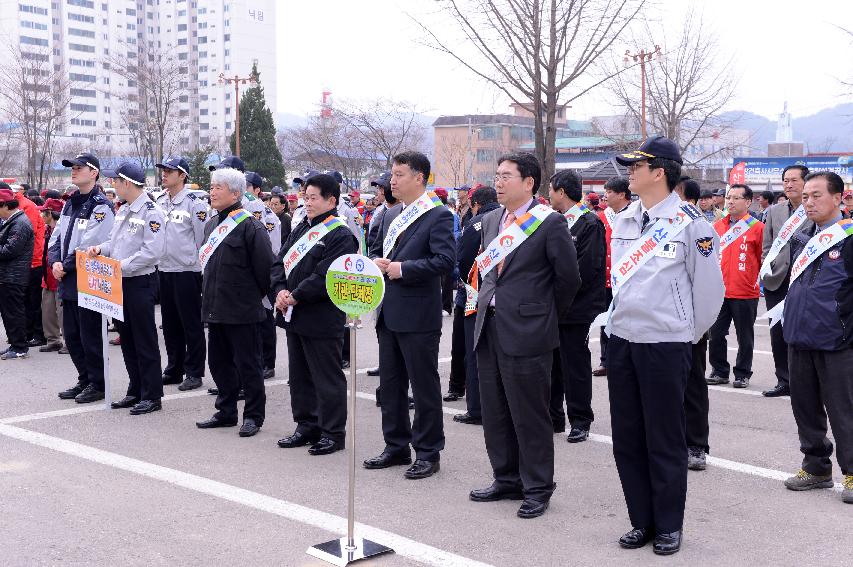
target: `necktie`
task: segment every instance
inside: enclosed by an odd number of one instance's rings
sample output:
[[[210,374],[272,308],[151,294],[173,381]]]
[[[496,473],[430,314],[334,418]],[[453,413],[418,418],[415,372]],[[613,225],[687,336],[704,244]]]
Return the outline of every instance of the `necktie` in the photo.
[[[503,230],[506,230],[516,219],[515,215],[510,211],[506,216],[503,223]],[[504,263],[504,259],[497,265],[498,275],[500,275],[502,271]]]
[[[649,218],[648,212],[643,212],[642,223],[641,232],[642,234],[645,230],[647,226],[650,221],[650,216]]]

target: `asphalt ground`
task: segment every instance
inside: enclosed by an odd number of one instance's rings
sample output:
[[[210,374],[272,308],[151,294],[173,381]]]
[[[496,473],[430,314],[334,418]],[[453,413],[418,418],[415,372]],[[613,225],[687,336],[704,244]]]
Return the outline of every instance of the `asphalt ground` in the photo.
[[[318,566],[327,564],[304,553],[311,545],[340,537],[346,531],[347,453],[310,457],[304,449],[278,449],[276,441],[292,432],[284,332],[279,329],[276,377],[267,383],[267,420],[258,436],[239,439],[236,428],[199,431],[193,423],[213,414],[213,398],[202,391],[183,393],[167,385],[163,411],[143,416],[57,399],[57,392],[73,385],[76,376],[69,356],[32,351],[29,360],[0,362],[0,538],[0,564],[7,566],[56,565],[239,565]],[[361,460],[378,454],[383,447],[379,411],[372,399],[378,380],[363,373],[378,360],[376,338],[369,323],[358,332],[358,356],[356,534],[395,548],[396,553],[360,563],[366,565],[461,565],[530,566],[573,565],[850,565],[853,507],[840,502],[840,471],[835,471],[836,488],[798,493],[787,491],[780,480],[799,469],[801,457],[789,400],[761,398],[760,391],[775,385],[766,320],[756,324],[754,377],[748,390],[710,387],[711,454],[707,471],[690,472],[683,549],[670,559],[654,556],[650,546],[633,552],[619,548],[616,539],[630,527],[612,452],[606,378],[594,378],[593,406],[596,416],[589,442],[568,445],[563,434],[555,435],[557,489],[545,516],[531,521],[516,518],[518,502],[474,503],[466,498],[470,489],[489,485],[491,478],[481,427],[454,423],[451,416],[465,410],[464,401],[445,404],[446,445],[439,474],[426,480],[404,480],[402,466],[373,472],[360,468]],[[110,347],[110,378],[113,400],[122,396],[128,382],[119,347]],[[443,392],[448,388],[451,318],[445,318],[440,353]],[[596,333],[591,342],[594,362],[599,357]],[[730,337],[730,360],[734,360],[736,342]]]

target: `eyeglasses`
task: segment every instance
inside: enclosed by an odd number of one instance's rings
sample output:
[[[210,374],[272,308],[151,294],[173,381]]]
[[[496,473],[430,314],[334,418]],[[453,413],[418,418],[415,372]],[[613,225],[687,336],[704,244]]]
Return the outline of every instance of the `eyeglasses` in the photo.
[[[494,177],[494,181],[497,182],[499,181],[506,182],[512,179],[517,178],[521,178],[521,176],[519,175],[514,175],[507,173],[503,173],[505,174],[496,174]]]
[[[628,165],[627,168],[628,172],[633,172],[645,166],[648,166],[651,170],[651,166],[646,162],[636,162],[638,163],[633,163]]]
[[[751,200],[746,197],[738,196],[726,196],[725,199],[728,200]]]

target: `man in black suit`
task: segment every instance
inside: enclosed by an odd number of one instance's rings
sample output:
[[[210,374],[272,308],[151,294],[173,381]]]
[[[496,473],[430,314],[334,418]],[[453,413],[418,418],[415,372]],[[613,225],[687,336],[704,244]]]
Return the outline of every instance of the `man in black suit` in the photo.
[[[559,321],[560,346],[555,358],[552,372],[551,417],[555,432],[564,432],[567,413],[571,429],[567,439],[570,444],[587,440],[594,415],[591,405],[592,397],[592,376],[591,355],[588,342],[591,324],[597,315],[606,309],[605,277],[606,267],[606,245],[604,225],[596,213],[584,206],[581,179],[574,171],[566,169],[552,176],[549,194],[552,207],[566,217],[571,237],[576,249],[581,283],[570,309]],[[563,412],[564,398],[567,412]]]
[[[425,190],[430,171],[429,159],[417,152],[404,152],[394,157],[391,180],[392,194],[403,202],[404,207],[392,221],[386,213],[381,234],[382,256],[374,260],[386,278],[386,293],[376,319],[379,337],[381,408],[385,448],[379,456],[364,461],[364,468],[378,469],[411,463],[409,444],[416,450],[416,460],[405,474],[406,479],[428,478],[439,470],[440,451],[444,448],[443,416],[438,364],[438,350],[441,331],[441,278],[452,270],[455,260],[455,246],[452,214],[436,197]],[[407,391],[411,381],[415,407],[414,428],[410,422]]]
[[[555,486],[553,479],[554,467],[553,427],[549,415],[553,352],[559,345],[558,319],[568,312],[580,282],[575,248],[570,237],[565,218],[548,207],[537,206],[535,196],[541,181],[541,170],[536,157],[529,153],[509,154],[500,158],[495,179],[498,201],[504,206],[484,216],[482,228],[484,253],[479,256],[477,265],[482,282],[479,290],[474,343],[479,373],[485,443],[494,474],[494,481],[489,487],[471,491],[472,501],[492,501],[504,499],[524,499],[517,513],[520,518],[540,517],[546,510]]]
[[[347,382],[341,370],[340,357],[347,316],[333,304],[326,291],[326,273],[334,260],[343,255],[358,253],[358,241],[342,221],[320,238],[310,238],[303,242],[304,236],[337,215],[337,203],[340,196],[340,185],[331,175],[319,174],[306,179],[305,198],[306,218],[294,228],[272,268],[272,282],[276,308],[280,313],[276,322],[286,329],[289,361],[289,382],[293,417],[297,427],[295,433],[277,442],[281,448],[290,448],[311,445],[307,452],[312,455],[327,455],[343,449],[345,445],[345,428],[347,416],[346,400]],[[299,248],[304,245],[310,247],[300,256]],[[285,268],[284,262],[289,261],[289,275]]]

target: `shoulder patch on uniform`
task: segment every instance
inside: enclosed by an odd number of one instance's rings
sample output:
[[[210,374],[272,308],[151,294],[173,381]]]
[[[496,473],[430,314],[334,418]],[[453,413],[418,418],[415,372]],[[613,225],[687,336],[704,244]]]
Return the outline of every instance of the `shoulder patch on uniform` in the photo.
[[[197,219],[202,222],[206,220],[207,216],[207,212],[205,211],[197,211],[196,214]]]
[[[94,220],[98,222],[102,222],[105,218],[106,216],[105,212],[94,212],[93,215]]]
[[[159,222],[155,221],[150,221],[149,223],[149,227],[152,233],[156,233],[160,231],[161,225]]]
[[[252,213],[255,219],[259,221],[261,220],[261,211],[255,211]]]
[[[273,223],[265,223],[265,226],[268,232],[272,232],[274,230],[275,226],[275,224]]]
[[[713,251],[714,248],[713,243],[713,237],[704,237],[698,239],[695,241],[697,249],[704,257],[709,257]]]
[[[152,210],[154,209],[156,205],[152,202],[150,200],[145,203],[145,205],[147,210]]]

